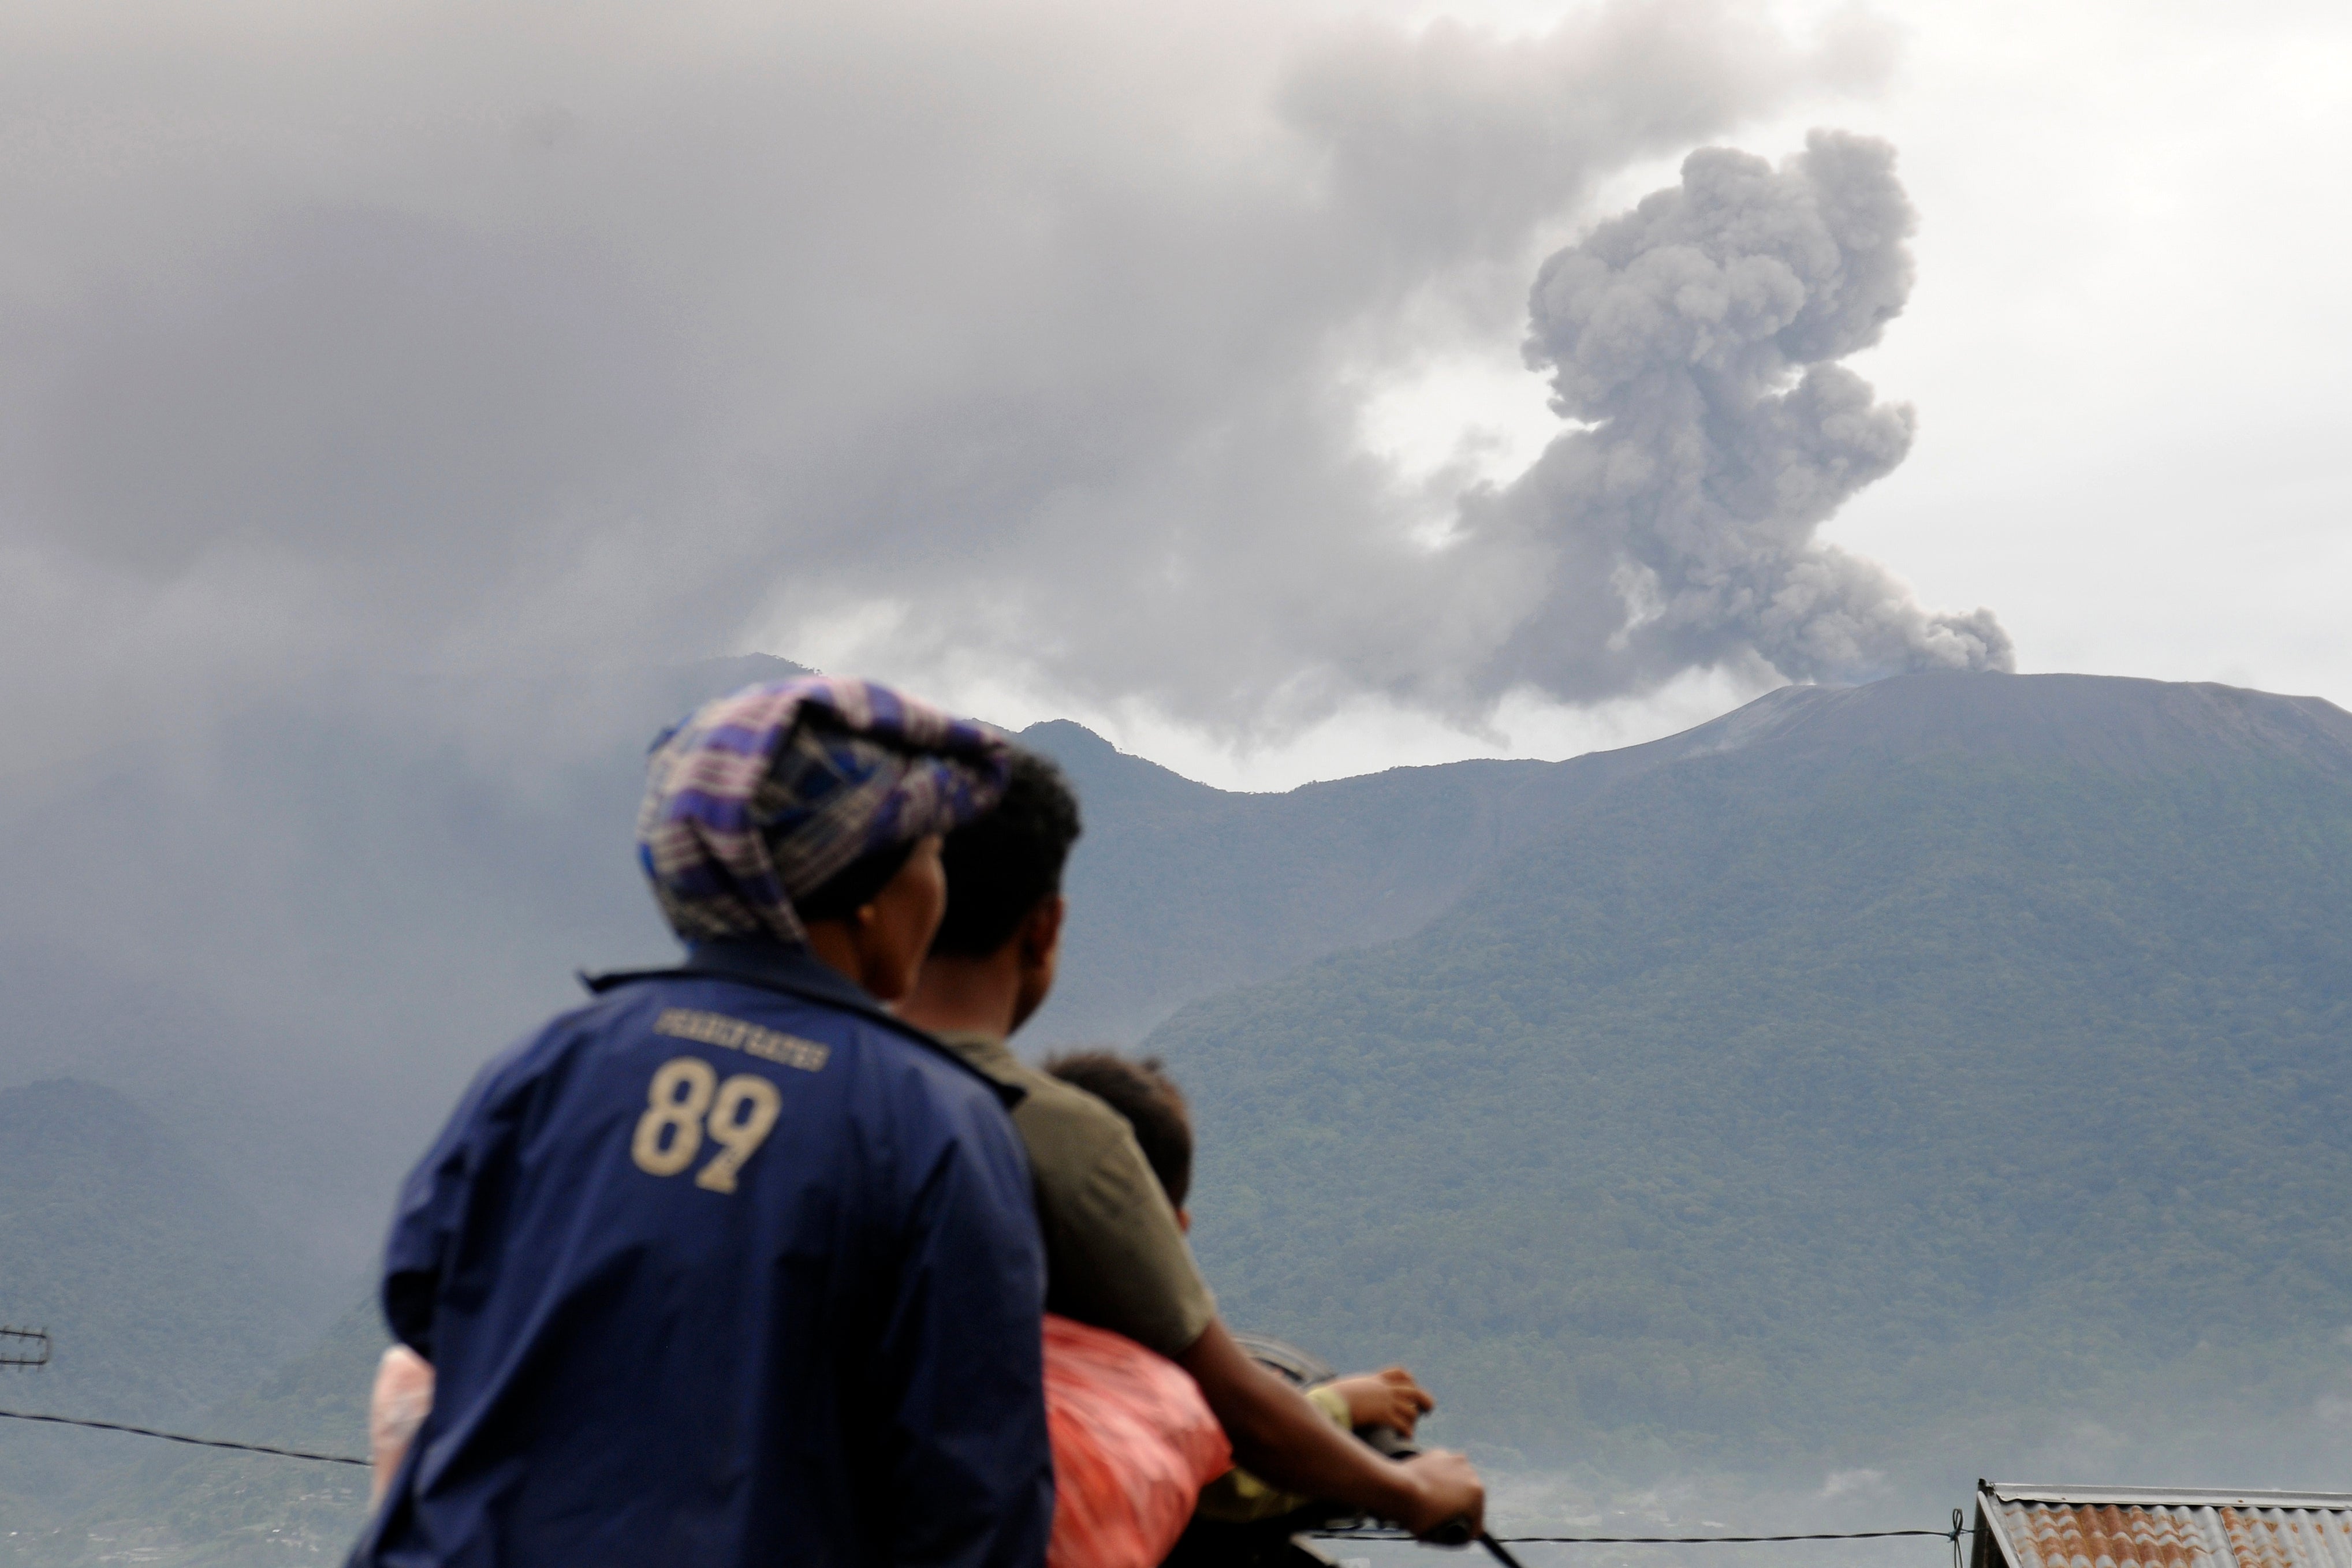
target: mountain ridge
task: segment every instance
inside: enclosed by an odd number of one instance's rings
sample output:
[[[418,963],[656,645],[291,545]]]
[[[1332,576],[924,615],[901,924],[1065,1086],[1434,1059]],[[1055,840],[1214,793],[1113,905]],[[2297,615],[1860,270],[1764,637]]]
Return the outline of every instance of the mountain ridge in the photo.
[[[2298,759],[2335,770],[2352,770],[2352,715],[2319,697],[2285,695],[2213,683],[2171,683],[2141,678],[2081,674],[1928,672],[1853,686],[1785,686],[1717,719],[1657,743],[1676,758],[1802,736],[1817,746],[1872,747],[1884,753],[1944,751],[2070,761],[2130,771],[2146,768],[2160,758],[2171,767],[2205,766],[2259,756],[2273,760]]]
[[[1341,949],[1395,940],[1440,913],[1486,873],[1561,827],[1597,795],[1675,763],[1763,746],[1780,746],[1809,766],[1824,766],[1858,748],[1887,755],[1895,733],[1934,741],[1936,751],[1967,750],[2136,773],[2168,757],[2174,770],[2255,755],[2301,757],[2332,770],[2352,771],[2352,715],[2320,699],[2111,676],[1932,673],[1850,687],[1789,685],[1674,737],[1557,761],[1481,759],[1401,768],[1262,795],[1225,793],[1123,752],[1070,720],[1033,726],[1019,737],[1063,763],[1092,819],[1106,801],[1117,810],[1118,851],[1083,841],[1069,872],[1071,960],[1063,988],[1032,1028],[1040,1041],[1130,1037],[1163,1021],[1178,1006]],[[1284,908],[1284,930],[1237,932],[1229,907],[1255,899]],[[1147,888],[1137,881],[1139,861],[1199,863],[1196,874]],[[1369,815],[1381,825],[1377,836],[1331,826]],[[1301,908],[1286,889],[1317,888],[1320,902]],[[1431,836],[1398,841],[1417,826]],[[1286,893],[1258,891],[1278,878]]]

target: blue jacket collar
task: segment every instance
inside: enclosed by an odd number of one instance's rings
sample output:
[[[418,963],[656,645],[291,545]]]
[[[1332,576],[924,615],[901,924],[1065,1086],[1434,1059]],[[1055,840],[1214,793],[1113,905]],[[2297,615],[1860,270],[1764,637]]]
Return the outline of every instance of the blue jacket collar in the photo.
[[[991,1085],[1009,1109],[1025,1096],[1018,1086],[998,1083],[927,1032],[893,1016],[870,994],[816,956],[805,946],[761,937],[735,937],[691,944],[684,965],[669,968],[614,972],[579,977],[589,990],[599,995],[631,982],[667,978],[706,977],[734,979],[858,1015],[926,1046]]]
[[[814,954],[806,946],[753,937],[716,939],[689,946],[684,969],[698,973],[726,975],[833,1003],[863,1013],[889,1017],[871,995]]]

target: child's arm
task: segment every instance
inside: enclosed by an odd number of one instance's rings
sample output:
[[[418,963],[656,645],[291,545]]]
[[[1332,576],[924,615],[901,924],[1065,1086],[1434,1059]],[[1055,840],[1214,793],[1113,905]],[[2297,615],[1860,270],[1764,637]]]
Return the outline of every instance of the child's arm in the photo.
[[[1350,1427],[1385,1426],[1408,1437],[1412,1435],[1420,1416],[1434,1408],[1434,1399],[1418,1385],[1411,1374],[1402,1366],[1392,1366],[1377,1373],[1351,1375],[1324,1385],[1345,1399]]]
[[[1178,1359],[1199,1385],[1232,1440],[1237,1461],[1275,1486],[1392,1519],[1417,1535],[1425,1535],[1458,1519],[1467,1520],[1474,1532],[1483,1527],[1484,1489],[1473,1466],[1458,1453],[1428,1450],[1402,1462],[1391,1462],[1334,1429],[1324,1413],[1274,1373],[1250,1360],[1220,1322],[1214,1321]]]

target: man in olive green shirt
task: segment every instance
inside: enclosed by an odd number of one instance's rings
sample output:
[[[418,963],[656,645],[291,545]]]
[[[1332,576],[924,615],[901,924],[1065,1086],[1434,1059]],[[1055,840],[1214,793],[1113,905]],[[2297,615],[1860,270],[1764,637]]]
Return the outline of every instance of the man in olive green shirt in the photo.
[[[1139,1148],[1129,1123],[1095,1096],[1019,1061],[1000,1037],[982,1030],[938,1029],[935,1035],[990,1078],[1025,1091],[1012,1115],[1028,1152],[1048,1261],[1046,1310],[1122,1334],[1171,1359],[1178,1358],[1218,1316],[1214,1298],[1194,1262],[1173,1209]]]
[[[1055,977],[1066,904],[1059,890],[1062,866],[1080,831],[1076,802],[1052,762],[1016,751],[1011,783],[996,810],[949,835],[944,850],[950,905],[915,988],[898,1015],[947,1042],[986,1074],[1027,1092],[1013,1117],[1027,1148],[1048,1260],[1047,1309],[1125,1335],[1175,1360],[1195,1379],[1244,1466],[1277,1487],[1365,1510],[1424,1534],[1460,1518],[1480,1525],[1485,1494],[1474,1469],[1461,1455],[1435,1450],[1396,1464],[1339,1431],[1297,1390],[1248,1358],[1223,1325],[1169,1203],[1124,1118],[1095,1097],[1019,1061],[1003,1042],[1045,1000]]]

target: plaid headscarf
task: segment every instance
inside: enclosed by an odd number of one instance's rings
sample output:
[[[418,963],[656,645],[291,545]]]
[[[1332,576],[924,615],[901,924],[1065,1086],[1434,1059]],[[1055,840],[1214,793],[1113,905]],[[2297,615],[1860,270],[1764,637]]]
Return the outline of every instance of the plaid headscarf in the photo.
[[[1010,767],[1009,744],[995,731],[866,681],[814,676],[754,685],[711,702],[656,740],[637,828],[641,861],[668,924],[686,941],[762,934],[798,943],[806,933],[793,904],[866,853],[951,830],[992,807],[1004,788]]]

